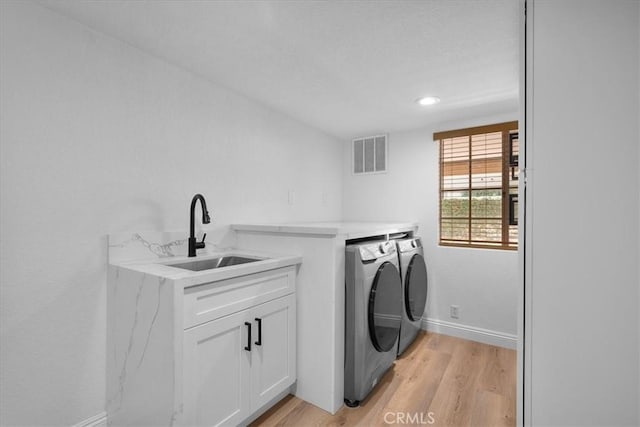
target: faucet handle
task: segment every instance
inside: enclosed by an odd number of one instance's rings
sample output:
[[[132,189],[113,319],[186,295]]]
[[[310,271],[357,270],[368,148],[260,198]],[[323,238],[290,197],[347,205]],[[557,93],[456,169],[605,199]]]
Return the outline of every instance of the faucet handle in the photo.
[[[203,236],[202,241],[199,242],[195,241],[197,239],[193,238],[194,242],[194,248],[197,249],[201,249],[205,248],[205,244],[206,232]]]

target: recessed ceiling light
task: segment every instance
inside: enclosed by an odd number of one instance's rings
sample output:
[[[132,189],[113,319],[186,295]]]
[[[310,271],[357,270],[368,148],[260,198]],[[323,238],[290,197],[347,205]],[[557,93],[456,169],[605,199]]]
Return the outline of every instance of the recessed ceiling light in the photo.
[[[417,103],[423,106],[433,105],[438,103],[440,102],[440,98],[436,96],[425,96],[416,100]]]

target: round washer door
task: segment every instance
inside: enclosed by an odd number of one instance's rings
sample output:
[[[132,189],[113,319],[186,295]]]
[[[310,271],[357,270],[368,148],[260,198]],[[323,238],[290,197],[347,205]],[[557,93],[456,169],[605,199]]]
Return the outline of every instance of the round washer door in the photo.
[[[428,284],[426,266],[424,259],[420,254],[414,254],[408,265],[405,278],[405,310],[408,317],[411,321],[417,321],[422,317],[426,304]]]
[[[391,262],[384,262],[379,268],[376,273],[369,296],[368,319],[369,332],[371,340],[376,350],[380,352],[387,352],[393,348],[399,335],[402,312],[402,284],[398,270]]]

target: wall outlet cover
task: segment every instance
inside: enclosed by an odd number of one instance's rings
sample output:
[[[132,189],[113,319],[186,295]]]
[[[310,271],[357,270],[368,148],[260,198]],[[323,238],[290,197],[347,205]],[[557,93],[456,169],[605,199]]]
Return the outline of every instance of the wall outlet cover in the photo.
[[[451,318],[458,319],[459,317],[459,306],[457,305],[451,305],[450,308],[450,316]]]

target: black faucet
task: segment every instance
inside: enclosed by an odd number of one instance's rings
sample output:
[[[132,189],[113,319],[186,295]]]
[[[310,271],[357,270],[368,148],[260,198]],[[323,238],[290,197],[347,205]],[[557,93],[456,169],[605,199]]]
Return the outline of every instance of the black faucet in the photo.
[[[201,242],[196,242],[194,227],[195,206],[197,201],[200,200],[202,209],[202,221],[204,225],[210,223],[210,219],[209,214],[206,207],[206,203],[204,197],[200,194],[196,194],[193,198],[191,203],[190,214],[190,236],[188,240],[188,257],[196,257],[196,249],[201,249],[205,247],[204,241],[206,237],[206,232],[204,235]]]

